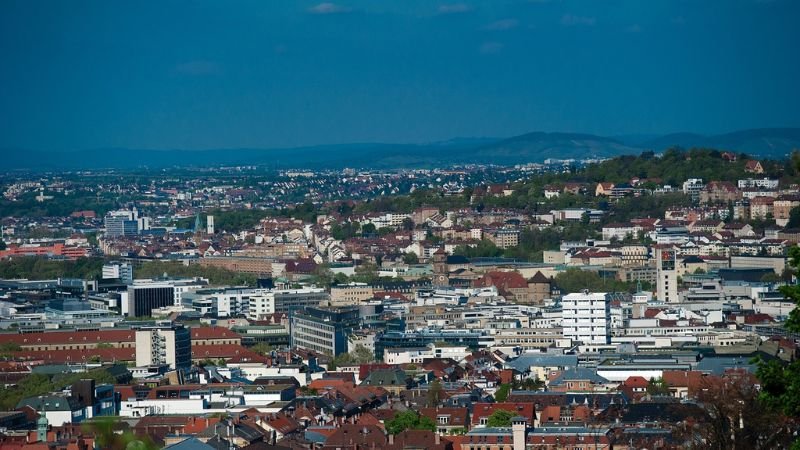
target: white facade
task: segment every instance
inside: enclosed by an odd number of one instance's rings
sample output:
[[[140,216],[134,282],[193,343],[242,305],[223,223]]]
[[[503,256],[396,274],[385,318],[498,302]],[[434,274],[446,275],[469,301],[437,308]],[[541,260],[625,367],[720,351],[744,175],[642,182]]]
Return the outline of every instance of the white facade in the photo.
[[[191,350],[189,330],[181,326],[169,327],[152,327],[136,330],[136,365],[140,367],[167,364],[171,369],[186,368],[191,365]]]
[[[750,178],[746,179],[742,179],[738,180],[738,189],[752,188],[773,189],[777,188],[779,184],[779,180],[766,178],[760,179],[755,179]]]
[[[330,301],[330,296],[323,288],[306,288],[302,289],[294,289],[266,291],[254,296],[250,296],[247,314],[248,319],[253,320],[264,320],[266,317],[276,313],[285,313],[289,314],[295,311],[301,310],[307,306],[326,306]]]
[[[585,344],[606,344],[610,343],[611,325],[610,300],[606,293],[591,293],[587,291],[569,294],[562,297],[563,333],[564,337],[570,339],[574,342],[581,342]]]
[[[229,363],[227,366],[237,368],[241,371],[242,376],[252,381],[259,377],[270,376],[292,376],[299,382],[301,386],[306,386],[309,381],[309,374],[303,371],[301,366],[274,366],[270,367],[265,364],[257,363]]]
[[[131,263],[111,262],[113,263],[104,264],[102,268],[102,279],[118,279],[127,284],[133,283],[133,269]]]
[[[207,234],[211,234],[210,235],[215,233],[214,216],[210,215],[208,215],[206,219],[207,230]]]
[[[657,300],[668,303],[675,303],[681,301],[678,294],[677,271],[676,263],[677,253],[674,248],[656,248],[655,258],[656,256],[657,280]]]

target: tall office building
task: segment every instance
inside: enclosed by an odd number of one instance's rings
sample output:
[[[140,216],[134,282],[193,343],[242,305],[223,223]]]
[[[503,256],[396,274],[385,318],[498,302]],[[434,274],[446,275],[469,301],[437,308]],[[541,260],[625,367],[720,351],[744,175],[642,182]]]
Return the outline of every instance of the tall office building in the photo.
[[[117,237],[134,236],[139,233],[141,223],[139,220],[138,211],[135,207],[131,209],[112,211],[107,214],[104,219],[105,233],[106,237]]]
[[[562,297],[562,325],[564,337],[570,339],[574,342],[580,342],[586,344],[610,344],[611,322],[610,299],[607,293],[590,293],[587,289],[582,292],[569,294]]]
[[[138,367],[166,364],[172,369],[187,369],[191,367],[191,337],[189,329],[180,324],[166,324],[144,327],[136,330],[136,363]]]
[[[154,283],[143,285],[135,285],[128,286],[127,299],[122,302],[121,314],[136,317],[149,317],[154,309],[176,305],[175,292],[175,287],[167,283],[159,284]]]
[[[308,307],[301,312],[296,312],[291,315],[291,346],[311,350],[335,356],[348,351],[348,337],[360,323],[359,309],[355,307],[333,308]]]
[[[674,303],[679,302],[676,263],[676,250],[672,247],[656,247],[655,251],[657,275],[657,300],[668,303]]]

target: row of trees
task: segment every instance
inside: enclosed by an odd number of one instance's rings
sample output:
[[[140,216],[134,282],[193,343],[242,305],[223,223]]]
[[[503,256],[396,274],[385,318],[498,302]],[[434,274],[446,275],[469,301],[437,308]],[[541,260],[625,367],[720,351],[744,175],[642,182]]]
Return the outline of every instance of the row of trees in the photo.
[[[93,379],[99,384],[113,384],[117,380],[106,370],[102,368],[98,369],[93,369],[86,372],[55,375],[51,376],[40,374],[31,374],[21,380],[14,389],[0,389],[0,410],[12,410],[16,408],[18,403],[25,398],[48,394],[52,392],[58,391],[82,379]]]
[[[238,272],[234,272],[223,268],[207,266],[202,266],[197,264],[185,265],[176,261],[148,261],[133,269],[137,278],[151,278],[163,276],[165,274],[175,277],[203,277],[208,279],[210,284],[215,285],[251,286],[256,284],[256,275]]]
[[[0,261],[0,278],[12,279],[17,278],[24,278],[38,280],[61,278],[95,279],[101,277],[104,258],[79,258],[73,261],[67,260],[52,260],[41,257],[30,257],[21,257]],[[150,278],[159,277],[165,274],[178,277],[207,277],[212,285],[254,285],[257,279],[254,275],[235,272],[222,268],[193,265],[185,265],[175,261],[147,261],[134,269],[137,278]]]
[[[73,261],[57,260],[51,260],[41,257],[16,257],[12,259],[0,261],[0,278],[16,278],[39,279],[71,278],[94,279],[102,274],[103,258],[79,258]]]

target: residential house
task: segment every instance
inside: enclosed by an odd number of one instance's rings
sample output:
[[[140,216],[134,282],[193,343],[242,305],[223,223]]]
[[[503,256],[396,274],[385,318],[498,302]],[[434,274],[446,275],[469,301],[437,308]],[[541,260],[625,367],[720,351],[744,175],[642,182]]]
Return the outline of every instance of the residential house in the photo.
[[[440,407],[433,407],[431,408],[421,408],[419,412],[421,416],[427,417],[436,423],[438,432],[442,434],[459,434],[468,431],[470,427],[469,416],[469,410],[466,408]]]
[[[611,195],[611,193],[614,187],[614,183],[608,182],[601,182],[597,184],[595,191],[595,196],[607,196]]]
[[[764,174],[764,169],[760,161],[756,160],[748,160],[745,165],[745,171],[749,173],[760,174]]]
[[[789,221],[792,209],[796,208],[800,208],[800,195],[796,194],[789,195],[780,195],[774,200],[773,207],[773,214],[776,224],[780,226],[786,226]]]
[[[734,202],[741,199],[741,193],[737,187],[730,182],[718,181],[712,181],[704,187],[700,193],[699,198],[701,204],[716,203],[727,203]]]
[[[750,220],[764,220],[774,215],[774,203],[775,199],[773,197],[759,196],[750,200]]]

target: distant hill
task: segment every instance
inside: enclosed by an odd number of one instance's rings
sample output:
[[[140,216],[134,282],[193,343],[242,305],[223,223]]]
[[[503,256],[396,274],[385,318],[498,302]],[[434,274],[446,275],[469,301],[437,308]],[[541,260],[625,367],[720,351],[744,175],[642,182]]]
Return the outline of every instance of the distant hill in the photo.
[[[780,158],[787,156],[795,149],[800,149],[800,128],[761,128],[757,129],[742,130],[724,134],[708,136],[689,133],[679,133],[667,135],[644,143],[640,147],[659,151],[675,146],[686,148],[699,147],[741,152],[764,157]]]
[[[339,169],[345,167],[400,168],[445,166],[453,164],[476,163],[506,165],[542,161],[548,158],[565,159],[595,157],[610,157],[626,154],[637,154],[647,150],[659,152],[674,146],[686,148],[699,147],[736,151],[764,157],[781,158],[786,156],[794,149],[800,149],[800,128],[762,128],[709,136],[691,133],[679,133],[648,139],[640,135],[632,135],[615,138],[577,133],[534,132],[503,139],[491,138],[456,138],[445,141],[422,144],[398,144],[364,143],[269,149],[217,149],[197,151],[177,150],[99,149],[75,151],[34,151],[23,149],[1,149],[3,167],[8,170],[19,169],[56,170],[113,168],[126,169],[141,167],[158,168],[180,166],[236,165],[245,164],[279,168]]]
[[[486,159],[495,161],[502,164],[508,164],[533,161],[542,161],[548,158],[566,159],[594,157],[611,157],[623,154],[639,154],[643,149],[626,145],[619,141],[611,138],[587,134],[571,133],[556,133],[534,132],[506,139],[479,147],[471,152],[474,159]]]

